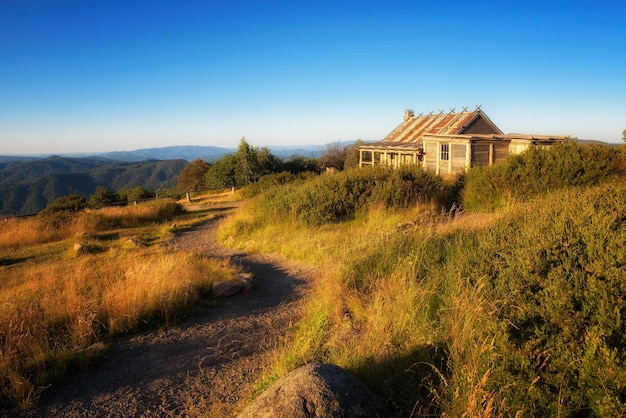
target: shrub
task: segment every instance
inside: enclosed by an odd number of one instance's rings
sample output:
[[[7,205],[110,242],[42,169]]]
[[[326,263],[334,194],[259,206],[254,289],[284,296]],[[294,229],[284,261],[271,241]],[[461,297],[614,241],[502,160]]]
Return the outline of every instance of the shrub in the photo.
[[[294,174],[305,173],[305,172],[318,173],[319,171],[319,167],[318,160],[313,158],[307,157],[307,158],[300,156],[296,155],[288,158],[284,161],[282,166],[284,170]]]
[[[434,203],[441,206],[446,201],[447,191],[441,178],[418,167],[407,167],[397,170],[379,168],[347,170],[339,173],[330,173],[312,178],[301,184],[286,186],[269,190],[258,199],[255,208],[266,219],[289,219],[307,225],[319,225],[340,222],[352,219],[361,211],[365,210],[369,205],[384,204],[388,209],[397,210],[421,203]]]
[[[406,234],[393,235],[363,251],[346,266],[342,279],[348,291],[337,299],[355,307],[349,310],[359,329],[372,333],[376,329],[383,330],[377,338],[367,335],[370,352],[392,349],[373,343],[380,337],[397,335],[388,345],[418,351],[425,340],[440,339],[447,359],[438,370],[447,382],[438,388],[438,407],[450,416],[494,416],[512,416],[519,412],[524,416],[622,416],[626,411],[626,298],[626,208],[626,186],[613,183],[588,189],[571,188],[523,205],[489,227],[478,231],[456,230],[448,235],[437,236],[422,229]],[[385,316],[407,295],[413,295],[413,309],[404,308],[390,317]],[[366,373],[377,366],[364,361],[357,373]],[[416,402],[426,405],[433,401],[428,394]],[[413,389],[417,395],[423,382],[415,382]],[[389,292],[399,284],[406,286],[402,291]],[[331,355],[338,355],[344,348],[336,347]],[[394,392],[402,388],[381,389]]]
[[[626,193],[624,186],[613,184],[586,190],[575,188],[557,193],[530,205],[523,206],[510,217],[500,222],[491,230],[483,231],[474,238],[473,251],[458,249],[459,264],[451,269],[474,278],[484,275],[488,281],[487,296],[494,304],[499,333],[493,338],[499,359],[483,367],[491,372],[489,387],[513,408],[529,415],[559,415],[579,414],[601,416],[626,414],[626,354],[624,350],[626,346],[626,278],[623,267],[626,263],[626,212],[624,208]]]
[[[84,210],[87,206],[87,202],[85,198],[75,194],[64,196],[57,199],[47,206],[38,216],[46,225],[52,228],[61,228],[69,226],[75,218],[75,214]]]
[[[106,205],[117,202],[120,202],[121,199],[119,195],[109,190],[103,186],[98,186],[95,191],[90,197],[88,201],[88,205],[93,208],[97,208]]]
[[[462,200],[464,207],[470,210],[491,210],[504,206],[510,199],[525,200],[567,187],[585,185],[594,185],[613,177],[626,175],[626,159],[618,147],[595,144],[582,145],[575,142],[569,142],[544,149],[537,147],[531,147],[522,154],[512,155],[502,164],[485,167],[474,167],[467,172],[465,187],[462,192]]]
[[[136,186],[135,188],[120,191],[119,193],[121,200],[125,200],[131,202],[145,199],[150,198],[156,195],[152,192],[151,192],[140,186]]]

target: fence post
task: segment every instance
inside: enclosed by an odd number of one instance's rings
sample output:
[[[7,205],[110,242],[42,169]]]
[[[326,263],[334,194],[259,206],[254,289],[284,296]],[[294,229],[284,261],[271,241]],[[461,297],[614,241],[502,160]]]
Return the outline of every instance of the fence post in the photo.
[[[186,196],[187,202],[191,203],[189,202],[191,202],[190,193],[191,192],[186,192]]]
[[[232,193],[234,196],[235,192],[235,186],[232,186],[231,194]]]

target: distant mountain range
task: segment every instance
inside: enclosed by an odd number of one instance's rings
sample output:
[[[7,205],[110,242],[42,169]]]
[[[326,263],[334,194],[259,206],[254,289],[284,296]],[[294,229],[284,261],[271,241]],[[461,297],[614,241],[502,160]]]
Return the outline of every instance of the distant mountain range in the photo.
[[[226,148],[210,146],[171,146],[169,147],[140,149],[132,151],[118,151],[102,153],[66,153],[56,154],[56,156],[71,158],[101,159],[113,161],[136,162],[148,160],[170,160],[181,159],[189,162],[199,158],[210,163],[220,159],[226,155],[236,152],[237,148]],[[297,146],[268,146],[271,152],[279,158],[283,159],[298,155],[298,156],[317,158],[323,154],[327,146],[325,145],[299,145]],[[49,154],[34,155],[8,156],[0,156],[0,163],[17,161],[26,162],[49,157]],[[342,145],[351,145],[355,141],[341,142]]]
[[[153,191],[174,188],[178,175],[187,162],[181,159],[160,161],[154,160],[147,160],[140,162],[129,162],[90,158],[67,158],[54,156],[46,158],[27,160],[20,159],[12,161],[0,162],[0,215],[21,215],[37,213],[58,197],[70,194],[78,194],[87,198],[94,193],[97,186],[103,186],[115,192],[140,186]]]
[[[103,186],[113,191],[129,189],[139,186],[152,191],[175,188],[179,173],[188,162],[199,159],[212,163],[228,154],[235,153],[236,149],[207,146],[172,146],[170,147],[143,149],[132,151],[120,151],[96,154],[65,154],[54,156],[37,155],[21,156],[0,156],[0,216],[30,214],[39,212],[58,197],[74,193],[87,197],[93,194],[97,186]],[[309,146],[280,146],[268,147],[273,154],[283,160],[297,155],[314,158],[321,156],[326,149],[326,145],[311,145]],[[341,144],[350,145],[352,141]]]
[[[181,159],[188,161],[192,161],[196,159],[201,159],[210,163],[220,159],[226,155],[236,152],[237,148],[224,148],[209,146],[173,146],[169,147],[144,149],[133,151],[119,151],[93,155],[91,157],[107,158],[112,160],[132,162],[142,161],[148,159],[162,160]],[[309,146],[280,146],[268,147],[272,153],[279,158],[287,158],[296,155],[317,158],[324,152],[326,146],[316,145]]]

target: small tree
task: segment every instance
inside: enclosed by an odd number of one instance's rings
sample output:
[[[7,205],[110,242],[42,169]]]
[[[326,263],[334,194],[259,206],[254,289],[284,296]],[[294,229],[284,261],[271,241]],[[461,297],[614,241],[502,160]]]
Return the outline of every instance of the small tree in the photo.
[[[103,206],[111,203],[118,202],[121,200],[120,196],[116,193],[111,191],[103,186],[98,186],[95,191],[90,197],[88,201],[88,206],[95,208]]]
[[[58,198],[48,205],[39,215],[40,218],[51,227],[56,228],[67,226],[73,218],[75,214],[84,210],[87,206],[87,202],[85,198],[76,194],[70,194],[72,195],[63,196]]]
[[[144,188],[140,186],[136,186],[135,188],[131,189],[127,189],[119,192],[120,196],[120,200],[126,200],[130,202],[143,199],[149,198],[155,195]]]
[[[242,138],[238,149],[235,155],[235,179],[236,185],[241,186],[246,185],[258,180],[260,173],[260,166],[256,150],[247,143],[244,138]]]
[[[626,129],[624,129],[622,133],[623,137],[624,138],[622,138],[625,143],[626,143]]]
[[[319,172],[319,164],[318,160],[313,158],[296,155],[284,161],[283,166],[283,170],[287,171],[293,174],[298,174],[306,172]]]
[[[335,143],[326,145],[326,150],[324,154],[320,157],[319,161],[320,167],[323,170],[327,168],[333,168],[339,170],[343,170],[344,168],[347,152],[347,147],[342,146],[340,142]]]
[[[242,138],[238,149],[235,154],[230,154],[215,162],[206,175],[206,183],[208,187],[221,187],[244,186],[257,181],[261,176],[278,172],[283,169],[282,161],[273,155],[268,148],[259,149],[252,147]]]
[[[235,164],[236,160],[233,154],[229,154],[214,163],[208,171],[205,177],[205,181],[208,188],[232,187],[236,185],[235,178]]]
[[[277,173],[283,170],[283,164],[282,160],[272,154],[268,148],[266,146],[257,152],[257,158],[259,165],[260,170],[259,175],[261,176],[270,174]]]
[[[203,189],[206,183],[205,179],[207,173],[211,167],[208,163],[200,159],[196,159],[185,166],[180,172],[177,183],[177,189],[182,192],[197,191]]]

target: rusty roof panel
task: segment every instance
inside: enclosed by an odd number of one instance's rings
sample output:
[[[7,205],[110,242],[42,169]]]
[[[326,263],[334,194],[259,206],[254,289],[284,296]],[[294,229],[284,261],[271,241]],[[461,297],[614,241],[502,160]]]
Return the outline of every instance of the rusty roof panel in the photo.
[[[404,121],[389,134],[382,142],[405,143],[409,143],[420,144],[424,134],[432,134],[451,135],[463,133],[463,129],[470,123],[479,117],[484,118],[488,126],[497,134],[502,132],[482,113],[479,108],[471,112],[465,110],[462,112],[454,112],[413,116]]]

